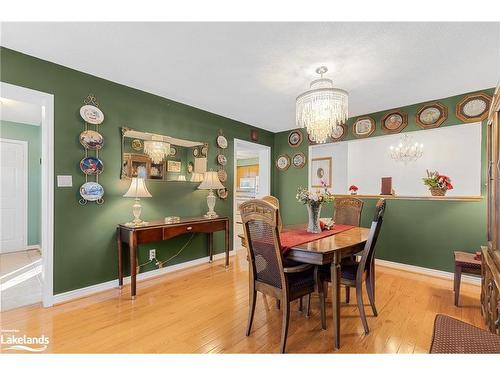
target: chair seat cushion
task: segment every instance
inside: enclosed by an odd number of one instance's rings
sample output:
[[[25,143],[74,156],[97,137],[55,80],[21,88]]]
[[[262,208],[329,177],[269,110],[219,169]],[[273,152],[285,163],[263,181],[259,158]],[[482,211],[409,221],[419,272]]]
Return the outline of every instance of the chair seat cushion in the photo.
[[[491,333],[485,330],[476,327],[464,322],[445,315],[438,314],[435,319],[434,326],[434,331],[430,351],[430,353],[445,353],[449,354],[458,353],[468,354],[495,353],[500,353],[500,336]]]
[[[357,272],[359,263],[354,260],[347,259],[341,262],[341,278],[349,280],[356,280]],[[331,271],[329,265],[322,265],[319,270],[321,279],[327,281],[331,281]]]

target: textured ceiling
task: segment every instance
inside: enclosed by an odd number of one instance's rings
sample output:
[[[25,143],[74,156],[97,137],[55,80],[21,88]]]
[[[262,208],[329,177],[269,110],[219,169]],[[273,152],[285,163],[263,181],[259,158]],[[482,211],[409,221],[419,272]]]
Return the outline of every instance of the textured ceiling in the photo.
[[[107,79],[146,91],[272,131],[295,128],[295,97],[306,90],[317,66],[326,64],[330,70],[327,75],[339,87],[350,92],[349,115],[354,116],[495,86],[500,76],[500,23],[2,23],[1,45]]]

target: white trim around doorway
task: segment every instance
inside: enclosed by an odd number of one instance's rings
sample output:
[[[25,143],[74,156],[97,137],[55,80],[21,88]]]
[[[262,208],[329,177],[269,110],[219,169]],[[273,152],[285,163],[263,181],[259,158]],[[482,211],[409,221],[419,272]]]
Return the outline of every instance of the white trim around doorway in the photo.
[[[42,272],[43,285],[42,288],[42,301],[44,307],[49,307],[53,305],[53,254],[54,250],[53,245],[54,241],[53,237],[54,229],[54,96],[51,94],[3,82],[0,82],[0,97],[16,100],[41,106],[42,111],[41,134],[42,155],[41,176],[42,183],[41,232]]]

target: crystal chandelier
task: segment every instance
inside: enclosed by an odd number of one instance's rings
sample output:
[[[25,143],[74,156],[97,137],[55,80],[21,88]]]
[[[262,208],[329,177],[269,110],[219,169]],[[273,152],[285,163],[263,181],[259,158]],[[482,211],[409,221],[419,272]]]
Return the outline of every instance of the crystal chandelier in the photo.
[[[157,164],[161,163],[164,158],[169,155],[170,151],[170,144],[163,141],[163,136],[153,135],[152,136],[151,140],[144,140],[144,152],[152,159],[153,163]]]
[[[306,128],[311,140],[316,143],[324,143],[331,136],[334,129],[340,124],[344,124],[348,117],[348,93],[343,90],[334,88],[332,79],[323,78],[323,75],[328,71],[327,67],[323,66],[316,69],[316,73],[320,74],[321,78],[312,81],[310,85],[310,89],[297,97],[296,102],[296,123],[298,127]]]
[[[391,158],[396,161],[402,162],[406,165],[408,162],[418,160],[423,154],[423,144],[417,142],[413,143],[410,136],[405,134],[401,138],[400,143],[396,146],[390,146],[390,150]]]

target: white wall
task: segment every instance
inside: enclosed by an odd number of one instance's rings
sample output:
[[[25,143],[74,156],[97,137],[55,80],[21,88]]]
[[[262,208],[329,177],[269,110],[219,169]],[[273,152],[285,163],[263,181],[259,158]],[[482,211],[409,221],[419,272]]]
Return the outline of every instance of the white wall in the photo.
[[[347,194],[347,188],[352,184],[357,185],[359,189],[358,194],[380,194],[381,177],[391,176],[393,180],[393,186],[397,195],[418,196],[429,196],[429,191],[422,182],[422,177],[426,176],[426,169],[435,170],[450,177],[454,186],[453,190],[448,191],[447,196],[481,195],[481,123],[458,125],[437,129],[410,132],[413,141],[424,144],[424,152],[421,158],[406,165],[394,161],[390,158],[389,147],[398,144],[402,134],[382,136],[323,145],[312,146],[309,158],[309,169],[311,164],[311,159],[320,156],[332,156],[333,192],[339,194]]]

